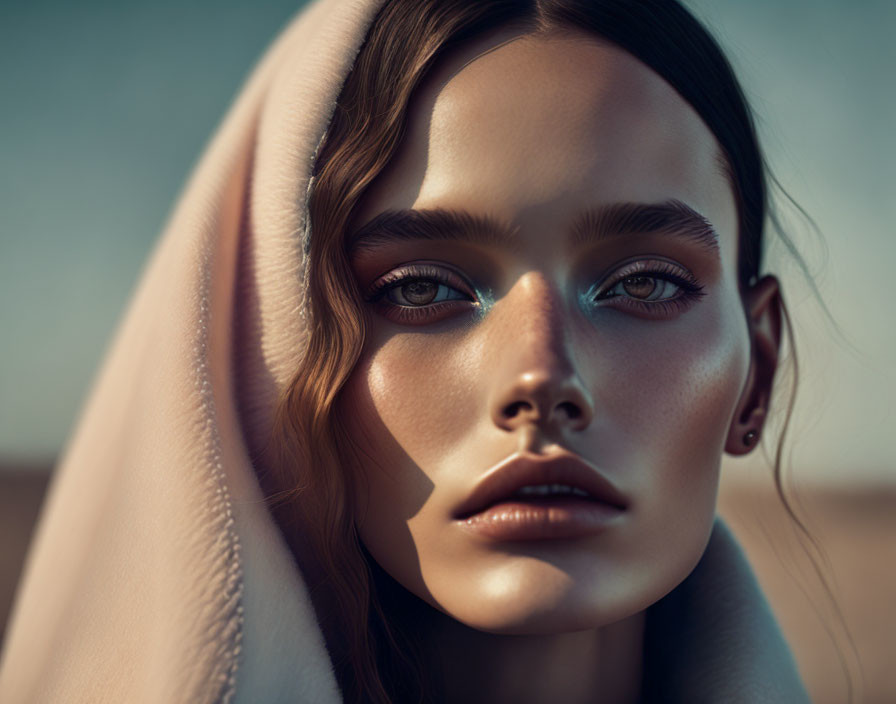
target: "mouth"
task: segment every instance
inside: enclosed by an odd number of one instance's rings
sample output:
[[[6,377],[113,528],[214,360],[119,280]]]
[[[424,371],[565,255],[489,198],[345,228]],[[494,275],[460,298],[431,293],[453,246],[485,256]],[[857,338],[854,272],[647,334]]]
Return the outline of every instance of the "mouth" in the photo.
[[[454,512],[453,518],[466,528],[486,537],[503,540],[532,540],[575,537],[595,533],[611,525],[627,510],[629,503],[625,496],[593,466],[572,453],[564,452],[548,456],[525,453],[516,454],[492,468],[483,476],[470,495]]]

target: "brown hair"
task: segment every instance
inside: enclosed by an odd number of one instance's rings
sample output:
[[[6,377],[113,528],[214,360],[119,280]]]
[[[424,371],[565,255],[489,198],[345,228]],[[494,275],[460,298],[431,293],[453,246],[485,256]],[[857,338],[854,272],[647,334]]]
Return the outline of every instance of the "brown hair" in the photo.
[[[725,155],[739,214],[739,275],[742,291],[758,277],[767,209],[766,172],[747,103],[726,58],[705,29],[675,0],[628,1],[540,0],[387,0],[378,14],[344,86],[315,165],[315,180],[308,203],[312,237],[309,250],[308,289],[312,323],[307,351],[278,408],[263,483],[277,519],[304,568],[319,616],[333,620],[321,623],[346,702],[433,701],[439,692],[416,654],[421,652],[399,620],[409,614],[389,613],[389,582],[361,544],[353,522],[356,475],[351,471],[362,459],[337,410],[336,399],[360,356],[365,338],[365,309],[346,256],[344,236],[353,210],[367,187],[388,163],[405,133],[407,108],[413,93],[438,57],[450,48],[486,31],[513,23],[537,31],[573,26],[612,41],[642,60],[670,83],[696,110],[717,139]],[[782,433],[775,459],[775,483],[789,511],[781,483]],[[795,372],[790,320],[784,311]],[[305,492],[315,500],[298,501]]]

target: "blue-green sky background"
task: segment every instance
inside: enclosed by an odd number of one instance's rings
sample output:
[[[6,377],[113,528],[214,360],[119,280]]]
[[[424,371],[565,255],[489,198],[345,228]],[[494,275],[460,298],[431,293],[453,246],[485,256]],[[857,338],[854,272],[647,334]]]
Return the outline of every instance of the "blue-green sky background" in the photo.
[[[153,3],[39,0],[3,0],[0,6],[0,461],[47,460],[62,448],[141,267],[194,161],[260,53],[301,3],[270,0],[256,2],[157,0]],[[823,243],[789,210],[784,219],[805,256],[845,341],[824,319],[807,286],[780,247],[771,247],[769,265],[781,276],[797,321],[803,366],[792,456],[798,480],[896,480],[896,364],[896,295],[892,271],[896,265],[896,88],[896,2],[879,0],[692,0],[687,4],[706,20],[730,55],[755,109],[770,164],[788,191],[820,224]]]

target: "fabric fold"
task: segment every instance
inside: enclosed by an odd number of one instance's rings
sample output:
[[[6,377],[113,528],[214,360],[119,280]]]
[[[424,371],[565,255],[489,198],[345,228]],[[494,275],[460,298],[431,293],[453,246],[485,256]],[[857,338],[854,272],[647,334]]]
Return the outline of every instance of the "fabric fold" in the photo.
[[[338,691],[302,578],[262,499],[247,448],[262,445],[277,395],[297,366],[304,344],[302,235],[305,227],[304,198],[315,152],[328,123],[339,91],[379,3],[322,0],[307,7],[272,45],[243,88],[190,179],[146,267],[52,481],[20,586],[3,656],[0,701],[105,701],[202,702],[235,701],[238,689],[245,701],[338,701]]]

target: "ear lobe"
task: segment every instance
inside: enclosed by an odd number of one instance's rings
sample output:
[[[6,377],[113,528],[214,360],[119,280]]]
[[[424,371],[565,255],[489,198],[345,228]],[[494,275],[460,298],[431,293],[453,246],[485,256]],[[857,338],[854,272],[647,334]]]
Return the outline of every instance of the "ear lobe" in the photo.
[[[743,294],[751,343],[751,358],[747,379],[733,416],[724,451],[734,455],[745,455],[756,445],[768,415],[772,387],[779,358],[782,322],[782,305],[779,283],[774,276],[765,276]]]

